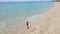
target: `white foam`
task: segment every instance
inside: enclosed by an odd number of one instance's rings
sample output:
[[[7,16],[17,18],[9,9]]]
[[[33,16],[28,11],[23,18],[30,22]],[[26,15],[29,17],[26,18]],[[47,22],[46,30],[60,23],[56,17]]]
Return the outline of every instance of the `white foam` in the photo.
[[[44,15],[42,14],[38,14],[36,15],[35,15],[27,19],[27,21],[31,24],[35,22],[36,20],[37,22],[37,18],[38,19],[42,16]]]
[[[6,23],[3,21],[1,21],[0,24],[0,29],[2,29],[6,27]]]

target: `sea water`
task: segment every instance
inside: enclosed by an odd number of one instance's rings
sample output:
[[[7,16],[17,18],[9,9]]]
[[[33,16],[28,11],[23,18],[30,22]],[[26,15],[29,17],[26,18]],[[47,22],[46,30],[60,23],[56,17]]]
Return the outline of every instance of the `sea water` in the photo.
[[[52,5],[53,7],[53,3],[51,2],[0,2],[0,27],[3,28],[9,25],[11,25],[19,23],[23,23],[24,21],[25,20],[31,16],[38,14],[43,13],[43,11],[40,11],[46,9],[47,7],[47,9],[51,7]]]

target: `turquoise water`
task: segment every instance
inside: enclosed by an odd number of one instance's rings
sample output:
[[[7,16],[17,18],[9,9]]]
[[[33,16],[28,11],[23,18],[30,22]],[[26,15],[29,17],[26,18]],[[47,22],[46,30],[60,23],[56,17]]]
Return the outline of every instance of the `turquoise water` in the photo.
[[[54,4],[51,2],[0,2],[0,26],[2,24],[3,25],[7,23],[15,23],[18,21],[20,22],[25,19],[27,18],[25,17],[29,17],[32,16],[36,14],[38,14],[44,11],[40,11],[43,10],[52,6]],[[16,22],[14,22],[14,21],[15,21]]]

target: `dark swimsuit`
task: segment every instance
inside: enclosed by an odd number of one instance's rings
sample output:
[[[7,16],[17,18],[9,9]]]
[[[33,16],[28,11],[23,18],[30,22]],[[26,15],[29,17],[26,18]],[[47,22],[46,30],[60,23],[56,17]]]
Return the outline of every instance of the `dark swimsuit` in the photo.
[[[27,22],[27,27],[28,25],[28,20]]]

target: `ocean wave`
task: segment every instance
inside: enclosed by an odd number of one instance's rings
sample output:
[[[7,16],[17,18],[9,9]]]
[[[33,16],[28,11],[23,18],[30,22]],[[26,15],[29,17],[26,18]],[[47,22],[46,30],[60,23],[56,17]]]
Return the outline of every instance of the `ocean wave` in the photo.
[[[28,18],[26,21],[27,21],[31,24],[35,22],[36,20],[37,22],[37,18],[38,19],[44,15],[43,12],[42,14],[38,14]]]

